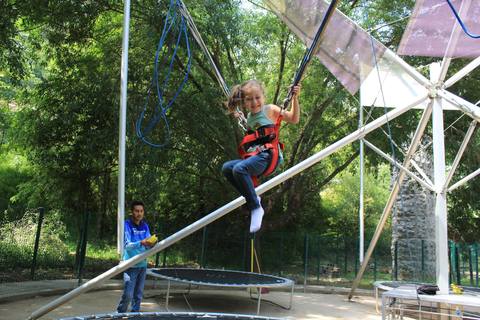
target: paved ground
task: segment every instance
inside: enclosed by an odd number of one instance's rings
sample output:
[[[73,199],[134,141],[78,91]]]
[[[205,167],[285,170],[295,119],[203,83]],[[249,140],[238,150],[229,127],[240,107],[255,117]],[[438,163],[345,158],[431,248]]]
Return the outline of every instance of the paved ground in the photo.
[[[301,286],[295,288],[291,310],[287,310],[281,307],[288,307],[290,303],[290,291],[271,291],[267,294],[262,294],[262,301],[259,315],[263,316],[303,320],[320,319],[381,319],[381,315],[377,313],[373,292],[360,289],[351,301],[347,301],[348,289],[309,286],[306,290]],[[198,290],[191,290],[189,294],[178,286],[173,288],[170,295],[169,310],[178,312],[215,313],[228,313],[246,315],[256,315],[257,303],[246,290],[232,290],[228,288],[214,289],[210,287],[202,287]],[[122,293],[121,283],[113,281],[102,285],[77,297],[38,319],[58,319],[76,316],[105,314],[114,312],[119,299]],[[10,284],[19,287],[23,286],[25,292],[16,296],[5,294],[12,291],[3,284],[0,294],[0,320],[14,320],[27,319],[35,311],[60,297],[61,295],[51,295],[58,291],[69,292],[65,288],[61,289],[58,283],[49,288],[49,282],[45,282],[43,287],[48,289],[36,294],[31,291],[33,284]],[[142,312],[167,312],[166,305],[166,283],[158,283],[155,290],[151,284],[147,284],[141,309]],[[73,284],[66,281],[63,288]]]

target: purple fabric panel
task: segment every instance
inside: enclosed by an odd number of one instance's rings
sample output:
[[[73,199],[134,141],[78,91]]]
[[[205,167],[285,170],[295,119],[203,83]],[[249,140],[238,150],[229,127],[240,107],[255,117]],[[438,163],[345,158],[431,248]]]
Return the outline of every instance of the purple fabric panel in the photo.
[[[324,34],[316,55],[325,66],[342,84],[352,95],[356,93],[363,81],[375,65],[375,57],[373,53],[370,37],[366,32],[338,10],[336,10],[325,30]],[[270,8],[309,48],[311,45],[327,11],[329,3],[322,0],[263,0]],[[375,51],[378,60],[387,48],[374,39]]]
[[[480,39],[471,38],[459,25],[457,34],[453,32],[457,20],[452,10],[446,0],[417,0],[406,30],[402,38],[397,54],[402,55],[429,56],[434,57],[444,57],[445,55],[450,58],[477,58],[480,54]],[[458,14],[460,15],[462,2],[465,7],[465,15],[461,17],[462,21],[469,32],[474,35],[480,35],[480,0],[450,0]],[[457,41],[448,53],[446,52],[449,41]]]

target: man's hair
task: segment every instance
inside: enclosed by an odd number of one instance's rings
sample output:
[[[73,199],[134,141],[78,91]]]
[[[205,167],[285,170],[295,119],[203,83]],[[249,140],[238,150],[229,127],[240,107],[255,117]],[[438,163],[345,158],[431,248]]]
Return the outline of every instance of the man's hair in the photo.
[[[138,201],[133,201],[131,204],[131,211],[133,211],[135,206],[142,206],[144,209],[145,207],[143,203],[144,202]]]

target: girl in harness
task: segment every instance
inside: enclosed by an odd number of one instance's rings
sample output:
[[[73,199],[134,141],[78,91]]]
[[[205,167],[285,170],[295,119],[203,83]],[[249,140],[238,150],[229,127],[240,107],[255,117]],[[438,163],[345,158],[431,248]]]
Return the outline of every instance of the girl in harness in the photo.
[[[290,111],[282,111],[280,107],[272,104],[265,105],[265,96],[263,85],[255,80],[249,80],[241,85],[237,85],[233,88],[228,100],[225,104],[229,111],[234,113],[235,117],[243,116],[243,112],[238,110],[238,106],[244,106],[249,112],[247,119],[247,129],[249,134],[239,148],[239,153],[243,158],[226,162],[222,168],[222,172],[228,181],[245,197],[247,205],[251,213],[250,233],[254,233],[260,229],[264,213],[260,200],[260,196],[256,194],[254,182],[257,176],[272,174],[283,160],[280,149],[284,146],[278,140],[278,128],[282,120],[294,124],[299,122],[300,114],[298,99],[300,91],[300,85],[293,87],[292,107]],[[246,147],[242,147],[247,140]]]

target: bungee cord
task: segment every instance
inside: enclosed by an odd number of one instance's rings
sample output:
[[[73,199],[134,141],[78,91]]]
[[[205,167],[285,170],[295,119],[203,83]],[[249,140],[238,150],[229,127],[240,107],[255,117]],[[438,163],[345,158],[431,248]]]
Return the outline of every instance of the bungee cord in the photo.
[[[333,0],[330,4],[320,25],[309,49],[306,53],[303,59],[293,83],[293,84],[288,93],[281,106],[282,110],[285,110],[291,101],[293,97],[293,88],[299,84],[306,70],[311,62],[313,56],[317,50],[326,28],[338,4],[339,0]]]
[[[189,75],[191,66],[191,60],[190,44],[188,39],[188,35],[184,17],[181,18],[181,22],[177,40],[170,62],[166,77],[162,85],[159,82],[159,58],[160,52],[164,45],[167,36],[175,24],[177,15],[177,6],[179,5],[176,0],[172,0],[170,4],[161,38],[158,47],[155,57],[155,67],[153,76],[150,85],[142,97],[142,98],[146,96],[146,100],[144,104],[143,109],[138,117],[138,120],[136,124],[136,134],[141,140],[150,145],[156,147],[163,147],[170,141],[170,128],[166,117],[166,113],[176,99],[183,88]],[[179,88],[169,103],[165,107],[163,102],[165,95],[165,91],[173,66],[179,45],[182,38],[182,34],[184,34],[186,43],[188,60],[183,80]],[[160,118],[163,118],[166,126],[167,138],[163,144],[157,144],[147,141],[146,137]],[[158,100],[150,122],[146,129],[142,132],[142,124],[152,92],[154,84],[156,87],[156,92]],[[175,7],[171,21],[169,25],[169,18],[172,13],[172,7]]]
[[[179,5],[180,11],[184,18],[185,18],[188,25],[194,37],[197,41],[210,64],[213,70],[219,84],[226,98],[229,98],[230,92],[221,74],[218,69],[205,44],[192,18],[187,9],[181,0],[179,0]],[[238,124],[244,131],[248,131],[247,130],[244,125],[246,122],[245,118],[240,114]],[[241,111],[237,107],[237,112]]]
[[[448,4],[452,10],[456,18],[460,25],[467,35],[471,37],[476,39],[480,38],[480,35],[474,35],[468,31],[468,30],[459,16],[457,12],[453,6],[450,0],[446,0]]]
[[[141,140],[150,145],[156,147],[163,147],[170,141],[170,128],[166,117],[166,113],[176,99],[183,87],[189,75],[192,60],[191,56],[187,30],[187,25],[209,62],[224,94],[228,98],[230,93],[224,80],[214,62],[194,22],[187,9],[181,0],[171,0],[164,27],[158,48],[155,58],[155,70],[150,85],[142,97],[142,100],[146,95],[146,100],[143,109],[138,116],[138,120],[136,123],[136,134]],[[184,33],[187,45],[188,63],[183,81],[176,93],[167,106],[164,106],[163,100],[165,96],[165,90],[174,62],[179,44],[182,37],[182,33]],[[284,111],[293,97],[293,87],[299,84],[317,49],[326,27],[336,7],[339,0],[332,1],[309,49],[303,59],[295,78],[294,83],[282,104],[282,109]],[[159,83],[159,72],[158,67],[159,55],[168,34],[176,22],[177,12],[177,7],[182,16],[180,29],[176,45],[172,55],[168,71],[162,86]],[[160,118],[162,118],[166,126],[167,136],[166,142],[162,144],[157,144],[147,141],[146,137]],[[144,118],[154,85],[156,85],[156,93],[158,97],[158,102],[152,116],[152,119],[144,131],[142,131],[142,123]],[[238,123],[243,130],[247,131],[244,125],[246,121],[244,117],[240,115]],[[171,13],[173,16],[170,24],[168,23]],[[175,8],[172,14],[172,7],[176,7]]]

